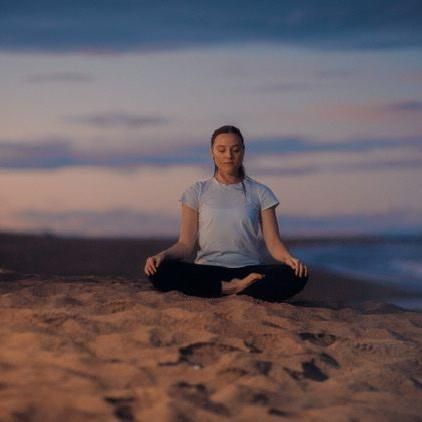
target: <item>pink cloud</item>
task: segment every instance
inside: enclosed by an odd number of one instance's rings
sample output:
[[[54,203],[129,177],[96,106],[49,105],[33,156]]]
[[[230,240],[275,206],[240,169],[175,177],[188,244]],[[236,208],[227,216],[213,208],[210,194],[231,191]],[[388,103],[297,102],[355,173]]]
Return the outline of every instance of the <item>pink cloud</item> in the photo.
[[[324,103],[307,107],[307,111],[314,114],[320,118],[329,119],[333,121],[345,121],[367,123],[390,123],[391,119],[412,118],[416,117],[420,119],[419,115],[422,111],[422,101],[412,100],[404,100],[393,102],[378,102],[357,104],[355,103]]]

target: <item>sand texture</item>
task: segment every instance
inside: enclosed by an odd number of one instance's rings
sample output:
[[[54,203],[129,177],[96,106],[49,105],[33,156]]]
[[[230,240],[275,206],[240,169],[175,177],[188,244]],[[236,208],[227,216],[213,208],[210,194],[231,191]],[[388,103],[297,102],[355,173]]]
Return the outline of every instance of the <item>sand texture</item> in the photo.
[[[318,295],[318,279],[324,287],[325,276],[315,272],[307,296],[305,291],[286,303],[270,303],[243,296],[206,299],[188,296],[176,291],[162,293],[155,291],[144,277],[41,275],[2,271],[0,278],[0,421],[225,421],[269,421],[292,420],[321,421],[420,421],[422,413],[422,313],[409,311],[371,299],[352,304],[343,304],[346,282],[324,302]]]

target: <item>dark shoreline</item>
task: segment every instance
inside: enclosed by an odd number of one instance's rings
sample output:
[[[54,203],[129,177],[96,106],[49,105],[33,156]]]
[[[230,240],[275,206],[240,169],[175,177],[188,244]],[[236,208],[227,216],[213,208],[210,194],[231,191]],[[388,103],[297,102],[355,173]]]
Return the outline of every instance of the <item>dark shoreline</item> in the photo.
[[[365,243],[377,243],[385,241],[394,242],[409,241],[422,242],[422,232],[413,234],[393,234],[389,233],[381,234],[357,235],[344,235],[304,236],[297,236],[291,237],[287,235],[283,236],[283,242],[305,245],[311,244],[328,243],[348,242]],[[114,241],[118,240],[131,241],[146,241],[171,242],[175,241],[177,237],[167,236],[87,236],[50,233],[50,232],[39,233],[4,231],[0,230],[0,241],[4,238],[10,238],[10,237],[23,239],[26,238],[44,238],[68,240],[94,241]]]
[[[148,282],[142,270],[146,257],[170,246],[177,239],[171,238],[166,239],[152,238],[139,239],[109,238],[70,238],[45,235],[11,234],[0,234],[0,268],[22,274],[36,274],[44,276],[58,275],[63,276],[112,276],[138,279],[143,282]],[[415,299],[415,293],[402,290],[395,287],[376,284],[370,281],[349,277],[319,268],[308,267],[311,275],[308,284],[302,292],[291,299],[291,302],[320,303],[328,307],[351,305],[367,301],[382,301],[387,303],[392,299]],[[294,239],[285,240],[286,246],[292,246],[310,244],[312,240]],[[348,241],[351,239],[338,239],[324,239],[330,242]],[[313,238],[312,243],[322,243]],[[350,241],[358,241],[356,237]]]

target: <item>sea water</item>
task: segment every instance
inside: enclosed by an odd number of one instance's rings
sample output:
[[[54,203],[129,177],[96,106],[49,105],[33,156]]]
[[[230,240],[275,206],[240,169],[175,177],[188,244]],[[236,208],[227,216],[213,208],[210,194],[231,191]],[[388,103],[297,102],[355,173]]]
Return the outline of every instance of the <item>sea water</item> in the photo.
[[[296,246],[291,248],[293,254],[311,267],[324,269],[340,274],[380,284],[388,284],[402,290],[410,292],[414,297],[407,299],[399,298],[388,301],[408,309],[422,310],[422,237],[416,237],[393,239],[384,238],[379,240],[359,242],[355,240],[351,241],[332,242],[326,243],[322,242],[303,246]]]

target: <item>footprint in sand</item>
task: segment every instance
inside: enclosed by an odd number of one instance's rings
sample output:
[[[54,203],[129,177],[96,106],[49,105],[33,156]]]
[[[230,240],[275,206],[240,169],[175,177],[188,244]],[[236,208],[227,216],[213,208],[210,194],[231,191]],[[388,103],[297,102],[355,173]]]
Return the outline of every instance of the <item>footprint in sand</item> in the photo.
[[[270,415],[279,416],[285,418],[287,418],[293,416],[293,413],[280,410],[278,409],[272,408],[268,410],[268,414]]]
[[[268,376],[274,364],[270,361],[265,361],[257,360],[252,362],[252,366],[247,369],[236,367],[231,367],[225,368],[221,370],[217,373],[219,379],[224,380],[228,383],[233,382],[242,377],[246,375],[261,375]]]
[[[257,347],[256,346],[253,340],[244,340],[244,345],[247,347],[249,352],[252,353],[262,353],[262,350]]]
[[[187,382],[181,381],[170,386],[168,392],[170,397],[177,399],[181,399],[190,403],[206,411],[222,416],[232,416],[224,404],[213,401],[209,398],[210,392],[204,384],[191,384]]]
[[[167,330],[160,328],[152,328],[149,332],[149,342],[152,346],[157,347],[178,345],[182,344],[186,341],[186,337],[185,333],[181,332],[170,332]]]
[[[327,365],[337,369],[341,367],[340,366],[336,359],[326,353],[321,353],[319,356],[320,360]]]
[[[228,345],[215,343],[201,342],[198,343],[194,343],[179,349],[180,361],[185,361],[192,365],[197,365],[202,367],[216,363],[219,359],[219,358],[230,352],[242,351],[234,346]]]
[[[298,380],[308,379],[314,381],[321,382],[325,381],[330,378],[324,373],[321,370],[315,363],[314,359],[310,360],[312,361],[306,362],[302,362],[302,372],[290,369],[285,367],[284,369],[293,379]]]
[[[320,333],[302,332],[298,333],[298,334],[301,339],[312,343],[321,346],[328,346],[334,343],[337,339],[335,335],[327,333]]]
[[[228,367],[230,368],[225,368],[219,371],[217,374],[221,380],[225,381],[227,383],[232,383],[236,381],[238,379],[246,375],[250,375],[250,372],[244,369],[235,367]]]
[[[267,376],[269,373],[272,367],[272,362],[268,361],[259,361],[259,360],[255,362],[255,366],[258,372],[263,375]]]
[[[393,357],[401,357],[407,354],[412,353],[417,353],[417,348],[412,344],[408,344],[401,342],[393,342],[390,340],[382,340],[375,342],[352,342],[352,347],[359,352],[376,355],[378,359],[384,359]]]
[[[261,323],[263,324],[261,325],[267,326],[272,328],[285,329],[279,325],[274,323],[270,321],[263,320]]]
[[[270,398],[271,393],[264,390],[244,385],[238,385],[238,400],[243,403],[258,405],[268,405],[271,399]]]
[[[134,398],[123,398],[105,397],[104,400],[114,406],[114,414],[119,421],[124,422],[128,422],[135,421],[133,414],[131,404]]]

